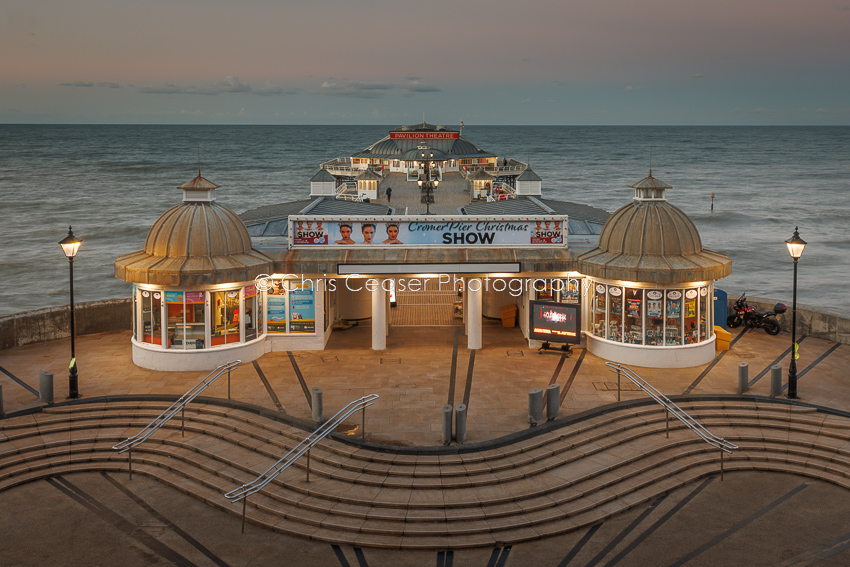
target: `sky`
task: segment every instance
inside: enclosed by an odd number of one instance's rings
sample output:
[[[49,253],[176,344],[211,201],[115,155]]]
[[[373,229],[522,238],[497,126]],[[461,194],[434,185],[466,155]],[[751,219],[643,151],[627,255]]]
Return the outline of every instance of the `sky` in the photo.
[[[850,0],[363,0],[0,0],[0,123],[243,124],[399,124],[426,121],[441,124],[546,125],[850,125]]]

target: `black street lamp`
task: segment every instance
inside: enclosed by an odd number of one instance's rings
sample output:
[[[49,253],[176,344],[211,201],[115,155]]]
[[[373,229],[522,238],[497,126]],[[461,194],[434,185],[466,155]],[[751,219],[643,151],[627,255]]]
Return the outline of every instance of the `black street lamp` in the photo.
[[[67,399],[75,399],[80,397],[78,386],[78,382],[77,367],[75,355],[75,333],[74,310],[73,279],[73,262],[81,243],[73,234],[71,227],[69,226],[68,236],[59,242],[65,255],[69,259],[70,281],[70,326],[71,348],[71,360],[69,366],[69,394]]]
[[[797,226],[792,237],[785,241],[790,254],[794,260],[793,283],[792,320],[792,350],[788,376],[788,387],[787,398],[792,399],[797,399],[797,376],[796,359],[797,355],[796,332],[796,308],[797,286],[797,266],[798,260],[801,256],[807,243],[799,237],[798,228]]]

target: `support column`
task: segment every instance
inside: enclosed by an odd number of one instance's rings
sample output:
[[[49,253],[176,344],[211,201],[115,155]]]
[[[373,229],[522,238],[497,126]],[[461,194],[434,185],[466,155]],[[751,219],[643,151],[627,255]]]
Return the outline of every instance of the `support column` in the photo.
[[[468,314],[467,319],[468,349],[478,349],[482,348],[482,316],[483,282],[477,278],[471,278],[467,280],[467,308]]]
[[[387,322],[387,293],[382,289],[383,281],[378,279],[378,288],[371,292],[372,308],[372,350],[382,350],[386,349]]]

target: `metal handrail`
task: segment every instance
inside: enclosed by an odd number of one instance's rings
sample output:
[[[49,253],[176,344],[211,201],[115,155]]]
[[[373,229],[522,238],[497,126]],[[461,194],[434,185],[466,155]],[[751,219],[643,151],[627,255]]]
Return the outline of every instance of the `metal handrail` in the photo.
[[[119,453],[131,450],[146,440],[180,411],[185,409],[186,405],[192,401],[224,373],[229,372],[241,364],[242,360],[235,360],[219,366],[209,373],[206,377],[178,399],[168,408],[135,435],[113,446]]]
[[[274,464],[254,480],[225,494],[225,497],[235,502],[254,494],[263,488],[304,454],[336,429],[342,422],[353,414],[373,404],[379,396],[375,394],[371,394],[350,402],[329,420],[324,423]]]
[[[731,454],[733,449],[738,449],[738,446],[713,434],[683,410],[629,368],[623,365],[612,362],[604,363],[614,372],[624,375],[643,391],[660,404],[671,414],[678,419],[687,427],[710,445],[724,452]]]
[[[310,464],[309,463],[310,449],[331,433],[350,416],[358,411],[364,411],[363,425],[365,426],[365,408],[373,404],[379,396],[375,394],[370,394],[348,404],[291,450],[254,480],[223,495],[234,503],[242,500],[243,504],[242,517],[242,534],[244,531],[247,502],[248,497],[260,491],[302,456],[307,453],[307,481],[309,481]]]

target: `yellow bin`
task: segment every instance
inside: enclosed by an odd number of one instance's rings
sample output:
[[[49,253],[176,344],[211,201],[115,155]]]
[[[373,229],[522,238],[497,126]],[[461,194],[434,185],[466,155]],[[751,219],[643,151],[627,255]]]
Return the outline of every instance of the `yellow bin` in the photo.
[[[716,350],[730,350],[731,333],[719,326],[715,326],[714,330],[716,337]]]
[[[515,327],[516,323],[517,311],[517,305],[509,305],[501,308],[501,316],[503,327]]]

